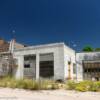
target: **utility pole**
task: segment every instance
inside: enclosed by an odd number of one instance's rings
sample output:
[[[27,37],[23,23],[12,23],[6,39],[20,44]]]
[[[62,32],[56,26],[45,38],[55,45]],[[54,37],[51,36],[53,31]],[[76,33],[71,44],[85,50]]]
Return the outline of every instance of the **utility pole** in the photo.
[[[13,69],[15,65],[14,58],[13,59],[14,54],[13,56],[14,51],[15,39],[14,40],[15,30],[12,31],[13,39],[12,38],[9,44],[9,53],[8,57],[9,63],[9,71],[8,73],[12,78],[13,74],[12,76],[13,72]]]

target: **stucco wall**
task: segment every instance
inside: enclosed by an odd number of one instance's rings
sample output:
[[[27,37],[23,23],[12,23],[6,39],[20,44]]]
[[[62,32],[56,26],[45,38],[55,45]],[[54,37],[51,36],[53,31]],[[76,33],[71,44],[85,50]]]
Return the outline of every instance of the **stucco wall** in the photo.
[[[77,70],[77,78],[79,81],[83,80],[83,70],[82,61],[84,60],[88,61],[86,60],[95,60],[93,61],[98,60],[100,61],[100,52],[84,52],[82,53],[77,53],[76,56]]]
[[[37,54],[53,53],[54,55],[54,79],[57,79],[55,80],[60,79],[64,79],[64,51],[63,47],[64,49],[64,44],[63,43],[59,43],[57,44],[53,44],[40,46],[26,47],[22,49],[18,50],[15,50],[14,52],[14,56],[17,60],[18,58],[18,67],[17,72],[15,76],[18,78],[23,77],[23,73],[22,75],[23,71],[23,59],[24,55],[34,54],[38,55]],[[38,63],[37,61],[36,63]]]
[[[75,75],[73,73],[73,63],[75,63],[75,51],[74,50],[70,48],[65,45],[64,46],[64,75],[65,79],[68,78],[68,61],[71,61],[70,70],[71,68],[71,78],[73,79]]]

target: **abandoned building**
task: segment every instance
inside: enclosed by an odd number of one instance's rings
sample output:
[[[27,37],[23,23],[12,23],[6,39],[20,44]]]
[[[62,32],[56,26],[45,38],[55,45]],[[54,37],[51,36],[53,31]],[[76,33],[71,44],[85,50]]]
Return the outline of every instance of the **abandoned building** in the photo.
[[[77,76],[78,80],[100,80],[100,52],[86,52],[88,53],[84,52],[82,53],[77,53],[76,56],[77,72]]]
[[[79,80],[77,81],[86,80],[100,80],[100,52],[88,52],[76,53],[74,50],[67,46],[63,43],[56,43],[41,45],[33,46],[29,46],[25,47],[24,45],[17,43],[14,39],[9,42],[6,42],[2,39],[0,39],[0,76],[2,76],[7,75],[7,74],[12,72],[12,75],[18,79],[28,78],[33,79],[44,79],[63,80]]]
[[[17,49],[22,48],[25,46],[21,44],[15,42],[15,40],[10,40],[12,41],[8,42],[0,38],[0,77],[7,75],[9,73],[11,73],[12,69],[14,72],[15,68],[12,66],[14,66],[13,63],[15,63],[16,59],[14,59],[13,55],[13,51]]]

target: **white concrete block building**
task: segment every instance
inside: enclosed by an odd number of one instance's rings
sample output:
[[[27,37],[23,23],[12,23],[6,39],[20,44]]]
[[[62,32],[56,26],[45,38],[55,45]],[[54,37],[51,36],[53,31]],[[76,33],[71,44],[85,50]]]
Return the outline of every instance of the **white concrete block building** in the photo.
[[[16,70],[15,77],[19,79],[20,78],[25,78],[25,77],[33,79],[47,79],[45,78],[49,79],[60,80],[64,80],[69,78],[72,79],[76,78],[75,74],[73,72],[73,67],[75,67],[75,51],[70,48],[63,43],[55,43],[51,44],[35,46],[25,47],[21,49],[14,50],[14,58],[16,58],[18,62],[18,66]]]

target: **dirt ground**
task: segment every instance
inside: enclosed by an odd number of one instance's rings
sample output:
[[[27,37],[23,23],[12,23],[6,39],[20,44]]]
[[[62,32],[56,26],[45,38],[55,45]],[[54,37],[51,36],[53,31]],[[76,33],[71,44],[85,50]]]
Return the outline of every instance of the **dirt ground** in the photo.
[[[18,89],[2,88],[0,88],[0,100],[73,100],[77,99],[78,100],[100,100],[100,93],[92,92],[78,92],[74,91],[58,90],[52,90],[44,91],[46,90],[40,91],[33,91]]]

